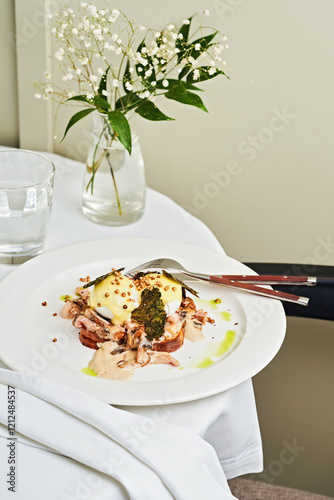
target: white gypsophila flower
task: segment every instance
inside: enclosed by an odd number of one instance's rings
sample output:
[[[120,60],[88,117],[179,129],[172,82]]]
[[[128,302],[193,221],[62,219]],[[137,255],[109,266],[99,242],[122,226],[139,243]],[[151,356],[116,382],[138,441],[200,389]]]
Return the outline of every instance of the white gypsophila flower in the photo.
[[[127,90],[132,91],[133,89],[133,85],[128,81],[126,82],[125,83],[125,87]]]
[[[205,9],[203,13],[205,14],[203,15],[209,16],[210,14],[209,10],[207,9],[206,10]]]
[[[88,59],[87,57],[85,58],[80,61],[83,66],[86,66],[87,65],[89,60]]]
[[[152,68],[149,68],[149,69],[145,71],[145,77],[150,77],[152,74]]]
[[[90,77],[89,77],[92,83],[93,82],[97,82],[99,80],[98,76],[94,75],[90,75]]]
[[[113,87],[117,88],[119,85],[119,80],[118,79],[114,79],[112,83],[113,85]]]
[[[50,80],[52,78],[52,74],[50,72],[46,71],[45,70],[44,75],[45,79]]]
[[[198,79],[200,75],[200,73],[198,69],[195,69],[193,73],[193,78],[194,80],[198,80]]]
[[[196,52],[197,51],[201,50],[201,44],[200,43],[196,43],[194,49],[195,47]]]
[[[140,31],[145,31],[146,29],[146,27],[142,25],[139,26]]]
[[[90,48],[91,46],[91,42],[89,41],[85,41],[84,44],[85,48]]]
[[[93,99],[94,98],[94,94],[90,92],[89,91],[86,95],[87,99]]]
[[[122,50],[119,46],[115,51],[115,54],[121,54]]]
[[[102,94],[107,97],[111,96],[111,93],[106,90],[102,90]]]
[[[72,33],[75,35],[79,34],[78,33],[78,29],[75,27],[73,28],[72,29]]]
[[[75,71],[77,75],[80,75],[82,72],[83,71],[79,68],[75,68],[77,69]]]
[[[37,99],[41,99],[42,97],[42,95],[41,94],[37,92],[37,93],[34,94],[34,97]]]
[[[93,17],[97,17],[99,16],[98,14],[97,7],[94,5],[92,4],[88,6],[87,9]]]
[[[117,35],[116,33],[112,35],[112,39],[113,41],[117,41],[119,37],[118,38],[118,33]]]
[[[191,22],[187,19],[184,19],[182,22],[183,25],[189,25],[190,23]]]
[[[96,59],[100,59],[101,58],[101,54],[97,52],[97,53],[94,54],[94,56]]]
[[[155,38],[159,38],[161,35],[161,33],[160,32],[156,32],[154,35]]]
[[[211,75],[212,75],[216,73],[216,68],[214,67],[212,67],[208,70],[208,74]]]
[[[165,88],[169,86],[169,84],[168,80],[164,79],[162,82],[163,87],[165,87]]]
[[[60,50],[56,52],[55,55],[56,59],[58,59],[60,61],[64,60],[63,59],[63,55],[60,51]]]
[[[103,75],[105,71],[104,70],[103,68],[99,67],[97,70],[97,72],[100,74],[98,75]]]
[[[80,5],[82,8],[86,8],[88,4],[86,3],[88,2],[81,2]]]
[[[67,97],[70,98],[74,97],[76,95],[74,91],[70,91],[67,93]]]

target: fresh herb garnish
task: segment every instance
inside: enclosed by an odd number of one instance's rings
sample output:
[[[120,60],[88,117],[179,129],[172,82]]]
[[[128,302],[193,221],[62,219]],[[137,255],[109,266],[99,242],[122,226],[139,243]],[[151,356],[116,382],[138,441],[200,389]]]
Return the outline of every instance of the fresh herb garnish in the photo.
[[[98,277],[95,279],[85,284],[82,288],[87,288],[93,285],[96,285],[101,282],[106,278],[113,275],[118,272],[120,272],[124,270],[124,267],[119,269],[108,273]]]
[[[142,291],[140,304],[131,314],[131,318],[138,323],[144,326],[147,337],[150,340],[159,339],[163,334],[167,315],[165,311],[164,303],[161,298],[161,293],[158,288],[154,287],[151,290],[147,288]]]
[[[172,280],[183,287],[185,289],[195,296],[198,297],[200,297],[199,296],[198,292],[187,285],[182,281],[176,278],[176,277],[169,273],[164,270],[161,272],[168,278]]]

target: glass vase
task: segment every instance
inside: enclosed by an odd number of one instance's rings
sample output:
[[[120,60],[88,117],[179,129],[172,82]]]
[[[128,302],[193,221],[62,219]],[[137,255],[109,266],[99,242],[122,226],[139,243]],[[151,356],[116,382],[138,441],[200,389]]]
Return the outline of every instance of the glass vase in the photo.
[[[133,223],[142,217],[145,208],[146,190],[146,184],[144,164],[138,136],[134,130],[130,118],[130,123],[132,131],[132,151],[131,156],[117,138],[107,122],[106,116],[93,112],[92,117],[93,122],[91,134],[92,140],[87,159],[83,183],[82,209],[85,215],[92,221],[98,224],[112,226],[119,226]]]

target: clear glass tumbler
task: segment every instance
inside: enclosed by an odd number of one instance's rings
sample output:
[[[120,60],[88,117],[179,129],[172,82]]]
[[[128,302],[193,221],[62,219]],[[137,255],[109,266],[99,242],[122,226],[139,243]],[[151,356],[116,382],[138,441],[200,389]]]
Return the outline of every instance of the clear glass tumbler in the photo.
[[[19,264],[42,252],[45,243],[51,212],[53,196],[53,189],[55,170],[53,163],[46,157],[38,153],[25,150],[13,149],[11,150],[0,150],[0,263],[9,264]]]

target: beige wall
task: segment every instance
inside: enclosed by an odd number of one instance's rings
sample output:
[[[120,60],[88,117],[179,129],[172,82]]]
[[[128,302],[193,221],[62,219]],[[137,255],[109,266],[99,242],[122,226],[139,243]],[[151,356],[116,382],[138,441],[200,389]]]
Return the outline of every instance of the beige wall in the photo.
[[[168,195],[207,224],[216,235],[228,254],[241,261],[268,261],[334,265],[334,198],[333,194],[334,178],[332,145],[334,104],[333,26],[334,2],[327,0],[173,0],[167,2],[160,0],[122,0],[122,9],[148,26],[185,18],[195,11],[210,9],[210,23],[228,34],[230,47],[226,54],[230,80],[218,80],[202,85],[207,91],[202,95],[210,114],[167,101],[160,104],[164,111],[176,118],[175,122],[164,123],[140,122],[140,130],[149,186]],[[297,443],[307,448],[293,464],[285,466],[274,482],[334,495],[332,442],[328,437],[333,416],[332,398],[333,376],[329,355],[333,350],[333,323],[315,324],[289,320],[287,338],[278,356],[254,381],[264,442],[266,469],[280,456],[284,442],[297,438]],[[17,145],[19,129],[21,147],[52,150],[63,155],[83,159],[87,150],[88,128],[85,124],[72,130],[65,142],[53,141],[48,113],[52,110],[33,98],[32,81],[40,78],[47,65],[47,45],[39,16],[45,12],[46,0],[16,0],[18,29],[23,38],[18,52],[20,123],[16,121],[15,56],[7,35],[13,28],[14,0],[1,0],[0,9],[1,36],[0,55],[2,63],[1,84],[0,144]],[[60,112],[56,134],[60,135],[70,114],[70,109]],[[49,0],[51,7],[66,1]],[[321,405],[325,407],[323,417],[318,413]]]

